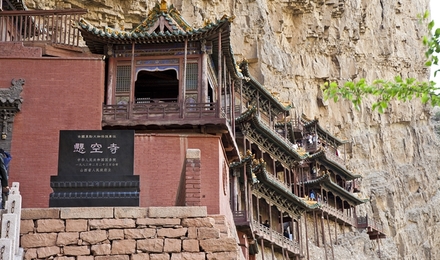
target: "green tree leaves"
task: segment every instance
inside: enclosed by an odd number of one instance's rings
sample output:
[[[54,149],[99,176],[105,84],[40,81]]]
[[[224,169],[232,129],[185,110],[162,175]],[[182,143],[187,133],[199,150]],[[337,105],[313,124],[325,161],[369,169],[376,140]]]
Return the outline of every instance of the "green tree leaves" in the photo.
[[[439,89],[435,87],[435,82],[420,82],[413,78],[403,79],[399,76],[395,76],[394,81],[390,81],[379,79],[375,80],[369,85],[364,78],[356,82],[347,82],[341,86],[334,82],[324,84],[323,88],[325,99],[332,99],[336,102],[341,98],[351,101],[356,108],[359,109],[363,98],[368,95],[372,95],[377,97],[377,101],[372,104],[372,109],[382,113],[388,108],[390,101],[394,99],[404,101],[412,100],[414,98],[420,98],[422,103],[429,103],[434,106],[440,105]]]

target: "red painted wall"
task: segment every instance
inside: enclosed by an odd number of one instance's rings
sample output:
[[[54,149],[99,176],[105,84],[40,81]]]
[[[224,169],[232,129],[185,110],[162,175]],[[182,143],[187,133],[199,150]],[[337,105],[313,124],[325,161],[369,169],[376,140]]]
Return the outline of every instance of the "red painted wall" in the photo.
[[[20,182],[20,189],[23,199],[23,207],[48,207],[49,195],[52,191],[50,187],[50,175],[57,175],[59,130],[101,130],[101,115],[104,91],[104,61],[96,58],[0,58],[0,88],[10,88],[12,78],[22,78],[26,80],[21,94],[23,101],[20,112],[16,114],[13,126],[12,145],[11,151],[13,158],[10,165],[10,184],[15,181]]]
[[[187,149],[200,149],[201,157],[201,205],[207,206],[208,214],[219,214],[222,210],[220,204],[229,194],[224,195],[221,170],[219,168],[220,161],[224,160],[221,144],[219,136],[214,136],[197,134],[191,135],[165,134],[137,134],[135,137],[135,174],[140,176],[141,183],[140,202],[140,206],[144,207],[153,206],[171,206],[175,205],[178,190],[182,172],[185,168],[184,162]]]

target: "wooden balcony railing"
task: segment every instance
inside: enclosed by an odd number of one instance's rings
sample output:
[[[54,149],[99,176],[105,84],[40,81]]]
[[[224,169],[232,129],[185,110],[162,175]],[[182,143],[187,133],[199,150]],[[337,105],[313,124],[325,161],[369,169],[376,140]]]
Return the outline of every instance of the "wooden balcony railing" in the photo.
[[[27,11],[6,11],[0,12],[0,41],[5,42],[41,42],[61,45],[69,47],[73,46],[78,48],[81,39],[79,31],[76,26],[82,15],[87,13],[87,10],[83,9],[71,9],[69,10],[49,10]]]
[[[323,203],[324,204],[320,204],[320,209],[324,212],[325,212],[331,216],[332,216],[341,220],[350,225],[355,227],[357,226],[357,222],[355,218],[353,217],[348,216],[341,211],[340,211],[335,208]]]
[[[284,248],[293,253],[297,255],[301,254],[300,253],[299,247],[299,243],[296,241],[291,240],[280,233],[261,224],[256,221],[253,221],[252,224],[254,230],[257,235],[261,237],[267,241],[276,245],[277,246]]]
[[[126,120],[139,120],[158,119],[156,120],[165,119],[171,119],[196,118],[200,119],[215,118],[219,118],[222,116],[217,112],[218,108],[217,103],[200,103],[184,104],[176,102],[166,102],[160,103],[153,102],[149,103],[143,103],[111,105],[103,105],[103,121]]]
[[[367,228],[369,227],[381,232],[383,232],[383,226],[377,222],[375,221],[371,218],[367,216],[365,217],[359,217],[357,220],[357,227],[360,228]]]

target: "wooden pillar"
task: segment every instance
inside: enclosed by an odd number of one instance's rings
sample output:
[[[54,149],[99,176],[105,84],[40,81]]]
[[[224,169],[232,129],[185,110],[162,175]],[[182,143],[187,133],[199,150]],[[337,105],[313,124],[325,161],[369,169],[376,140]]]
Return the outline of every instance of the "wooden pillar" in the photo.
[[[220,28],[218,38],[218,76],[217,97],[217,101],[216,99],[217,104],[216,109],[217,107],[216,116],[218,118],[220,118],[221,104],[221,99],[222,79],[222,43],[221,45],[222,37],[222,31]]]
[[[269,203],[268,202],[269,208],[269,219],[270,229],[269,227],[270,234],[270,238],[272,241],[273,237],[273,234],[272,229],[273,231],[272,215],[272,205]],[[273,251],[273,246],[272,249]]]
[[[226,120],[228,117],[228,114],[227,107],[228,109],[227,93],[228,88],[227,87],[228,83],[227,78],[227,71],[226,62],[226,58],[227,57],[223,56],[223,80],[222,89],[224,93],[223,99],[224,103],[224,112]]]
[[[240,107],[239,111],[240,115],[242,114],[243,106],[243,80],[240,80]]]
[[[376,238],[378,245],[378,254],[380,260],[381,258],[381,253],[380,246],[379,233],[377,233],[377,240]]]
[[[334,226],[335,230],[335,243],[338,239],[337,234],[337,226],[338,228],[337,217],[335,220],[335,228]]]
[[[205,103],[206,102],[210,102],[208,98],[207,99],[208,93],[208,87],[209,89],[208,82],[208,59],[209,55],[206,52],[206,47],[204,52],[203,50],[201,65],[202,68],[201,69],[202,73],[201,78],[201,90],[200,88],[201,97],[199,97],[199,102]],[[202,44],[206,44],[206,40],[205,42]]]
[[[260,240],[261,246],[261,250],[262,250],[261,254],[262,256],[262,260],[265,260],[264,251],[264,242],[262,237]]]
[[[253,204],[252,199],[253,199],[250,185],[248,185],[247,171],[247,167],[248,166],[244,165],[243,173],[244,181],[244,188],[246,192],[245,197],[246,200],[245,207],[246,214],[248,214],[249,220],[252,221],[253,219]],[[246,155],[247,143],[246,138],[247,137],[243,136],[243,146],[244,152],[243,150],[243,155]],[[257,222],[258,220],[258,215],[257,217]]]
[[[117,65],[114,57],[110,56],[109,59],[108,67],[107,84],[107,97],[106,104],[109,105],[116,104],[116,100],[114,100],[115,95],[114,94],[116,80],[117,70]],[[133,70],[133,68],[130,69]]]
[[[327,223],[329,235],[330,242],[332,254],[332,259],[334,260],[334,253],[333,244],[332,240],[330,226],[328,213],[327,216]]]
[[[251,223],[254,219],[253,214],[253,197],[251,187],[250,185],[246,185],[245,187],[246,193],[246,198],[248,202],[246,203],[245,204],[245,211],[247,215],[247,221],[248,219]],[[258,220],[258,215],[257,217],[257,222]],[[244,182],[247,183],[247,181]],[[251,199],[248,199],[249,198]]]
[[[182,102],[181,117],[183,118],[185,114],[186,106],[186,85],[187,67],[187,57],[188,39],[185,39],[184,52],[184,60],[182,86],[182,92],[181,90],[182,98]]]
[[[256,97],[257,101],[257,109],[258,113],[257,111],[258,115],[260,110],[259,96],[259,92],[257,92],[257,99]]]
[[[326,260],[328,260],[327,250],[326,248],[325,237],[324,220],[324,214],[322,211],[321,220],[321,225],[322,237],[323,247],[324,245],[325,256]]]
[[[283,215],[283,211],[280,211],[280,215],[281,229],[281,233],[284,237],[284,224]],[[285,245],[284,240],[283,238],[283,243],[282,243],[283,245],[282,250],[283,260],[285,260]]]
[[[276,169],[276,159],[272,159],[273,174],[277,179],[278,177],[278,175]]]
[[[131,60],[131,71],[130,90],[130,97],[129,99],[130,101],[128,105],[129,107],[128,114],[128,118],[131,118],[133,104],[135,103],[134,97],[135,79],[135,69],[136,71],[134,57],[135,48],[135,44],[133,41],[132,45]]]
[[[306,250],[307,260],[310,260],[309,250],[308,237],[307,220],[306,214],[303,214],[304,218],[305,230],[305,238]],[[302,244],[300,241],[300,250],[302,249]],[[301,242],[302,241],[301,238],[301,233],[300,234],[299,238]],[[300,232],[301,230],[301,225],[299,225],[300,229]]]
[[[314,235],[316,244],[319,248],[319,233],[317,225],[316,215],[316,211],[313,211],[313,221]]]
[[[238,187],[238,179],[235,173],[233,173],[232,176],[232,193],[231,191],[232,199],[232,206],[233,212],[238,211],[238,198],[239,194]],[[232,169],[232,171],[235,171],[235,169]]]
[[[235,89],[234,91],[235,86],[235,82],[233,79],[230,89],[231,89],[230,93],[231,101],[230,100],[231,106],[231,125],[233,137],[235,138]]]
[[[275,244],[271,243],[271,248],[272,256],[272,260],[277,260],[275,258],[274,245]]]
[[[260,215],[260,209],[259,211],[260,207],[259,202],[260,198],[257,196],[256,195],[257,207],[257,215],[258,223],[261,224],[263,220],[261,220]]]

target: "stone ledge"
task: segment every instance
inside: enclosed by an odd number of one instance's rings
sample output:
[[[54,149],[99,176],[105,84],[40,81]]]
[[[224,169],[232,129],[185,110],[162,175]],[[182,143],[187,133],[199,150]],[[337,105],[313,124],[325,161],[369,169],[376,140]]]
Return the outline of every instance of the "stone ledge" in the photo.
[[[115,207],[114,210],[114,217],[117,218],[143,218],[147,217],[148,213],[148,208],[132,207]]]
[[[153,218],[178,218],[199,217],[207,217],[207,210],[206,206],[196,206],[194,207],[191,206],[187,207],[149,207],[149,210],[148,217]]]
[[[21,218],[22,220],[26,220],[33,219],[31,220],[38,219],[56,219],[60,217],[60,209],[56,208],[23,208],[21,212]]]
[[[60,208],[61,213],[60,216],[61,219],[94,219],[109,218],[113,218],[114,214],[113,215],[114,208],[112,207],[90,207],[86,208],[84,207],[80,207],[78,208]]]

